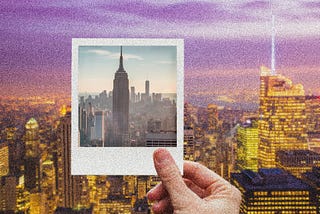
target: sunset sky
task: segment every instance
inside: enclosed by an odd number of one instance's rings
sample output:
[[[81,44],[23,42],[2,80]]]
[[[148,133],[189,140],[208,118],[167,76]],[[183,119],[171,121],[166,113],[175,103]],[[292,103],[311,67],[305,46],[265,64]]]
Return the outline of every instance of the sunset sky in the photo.
[[[270,66],[271,32],[270,28],[271,13],[269,1],[234,0],[200,1],[160,1],[117,1],[107,2],[102,0],[84,1],[75,0],[63,1],[45,1],[31,0],[29,1],[1,1],[0,6],[1,10],[0,71],[0,89],[3,94],[22,96],[28,94],[36,94],[55,92],[69,93],[71,86],[71,38],[180,38],[185,39],[185,83],[186,100],[190,94],[205,93],[209,90],[216,92],[231,93],[235,90],[244,90],[257,89],[259,82],[259,65]],[[278,72],[286,75],[292,79],[294,83],[302,83],[307,91],[320,94],[320,2],[303,0],[281,0],[272,2],[272,11],[276,18],[276,68]]]

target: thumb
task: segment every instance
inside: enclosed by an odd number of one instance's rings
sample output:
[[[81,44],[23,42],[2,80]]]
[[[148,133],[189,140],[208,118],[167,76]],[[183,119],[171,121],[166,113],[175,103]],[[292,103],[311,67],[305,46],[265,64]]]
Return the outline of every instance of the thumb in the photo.
[[[186,202],[190,201],[190,199],[195,198],[195,194],[188,188],[184,182],[179,170],[174,160],[170,154],[166,149],[160,148],[155,151],[153,156],[154,158],[154,162],[155,168],[165,188],[169,194],[172,204],[174,208],[179,207],[181,208],[187,205]]]

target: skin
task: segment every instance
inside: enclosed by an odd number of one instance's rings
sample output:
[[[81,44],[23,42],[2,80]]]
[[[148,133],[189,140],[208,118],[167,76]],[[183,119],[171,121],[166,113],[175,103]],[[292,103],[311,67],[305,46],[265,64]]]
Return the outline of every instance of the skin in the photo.
[[[239,213],[239,208],[241,200],[241,195],[240,191],[228,182],[218,175],[204,166],[198,163],[187,161],[184,162],[183,178],[174,160],[168,151],[162,148],[156,150],[154,153],[154,165],[157,172],[160,177],[162,182],[148,192],[147,196],[150,201],[155,201],[155,202],[152,208],[155,213],[193,214],[193,213],[204,214],[230,214]]]

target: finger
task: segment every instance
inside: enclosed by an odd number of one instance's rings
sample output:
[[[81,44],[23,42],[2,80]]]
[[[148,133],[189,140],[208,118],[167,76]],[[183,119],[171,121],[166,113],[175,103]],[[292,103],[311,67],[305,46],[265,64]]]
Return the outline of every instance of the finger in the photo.
[[[169,197],[167,197],[163,199],[154,204],[153,204],[152,208],[153,212],[158,213],[171,213],[173,212],[173,208]]]
[[[168,196],[168,193],[162,184],[163,183],[160,183],[158,184],[152,189],[147,193],[147,196],[150,201],[156,201],[156,200],[158,201]]]
[[[204,166],[200,164],[195,162],[185,161],[184,164],[184,173],[183,177],[186,178],[190,180],[198,186],[203,189],[205,189],[212,185],[216,183],[223,184],[229,183],[228,182],[218,175]]]
[[[191,180],[184,178],[184,181],[188,187],[190,189],[201,198],[203,198],[207,196],[207,195],[204,189],[201,188],[191,181]]]
[[[154,151],[154,162],[155,168],[162,181],[162,183],[170,196],[170,198],[174,207],[177,206],[181,207],[187,203],[185,199],[189,198],[189,200],[197,197],[191,190],[187,188],[186,184],[184,182],[177,166],[174,160],[170,154],[166,149],[161,148]]]

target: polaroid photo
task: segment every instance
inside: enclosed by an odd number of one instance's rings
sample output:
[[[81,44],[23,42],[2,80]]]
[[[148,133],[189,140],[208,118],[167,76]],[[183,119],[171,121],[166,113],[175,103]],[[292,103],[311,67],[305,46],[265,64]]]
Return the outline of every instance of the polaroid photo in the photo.
[[[181,172],[183,165],[183,89],[184,43],[182,39],[96,39],[74,38],[72,42],[72,126],[71,171],[73,175],[156,175],[153,163],[153,152],[160,147],[165,147],[173,156]]]

